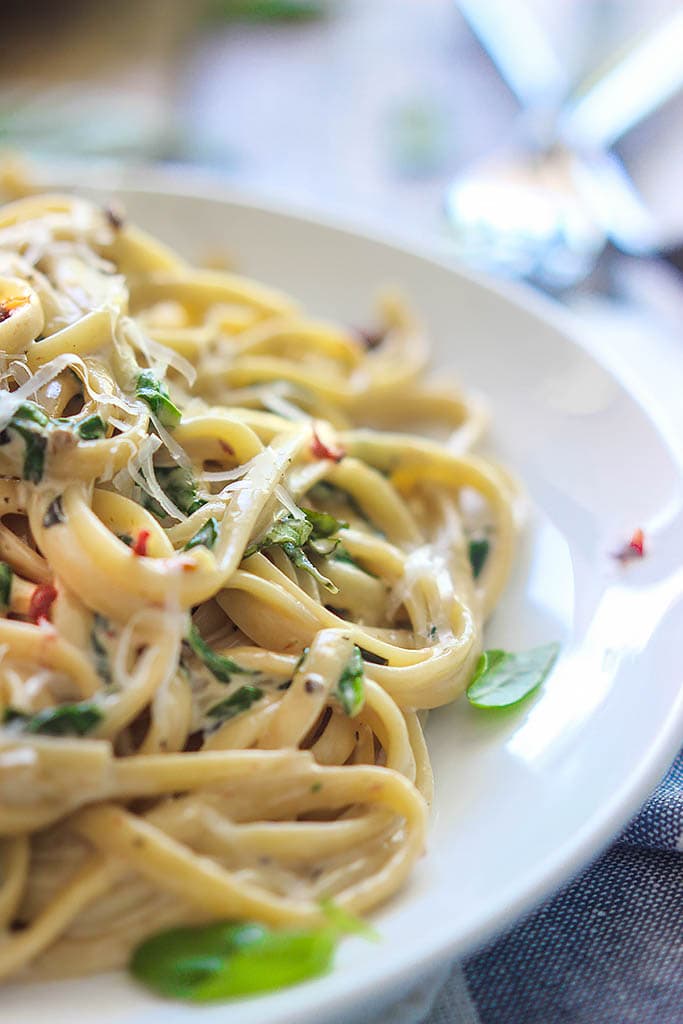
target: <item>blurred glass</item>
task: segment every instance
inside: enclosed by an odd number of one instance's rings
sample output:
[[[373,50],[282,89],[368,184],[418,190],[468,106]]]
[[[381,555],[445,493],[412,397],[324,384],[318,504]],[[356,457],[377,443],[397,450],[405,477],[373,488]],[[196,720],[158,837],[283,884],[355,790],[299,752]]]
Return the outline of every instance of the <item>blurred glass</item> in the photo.
[[[41,154],[92,155],[187,162],[217,170],[229,180],[266,194],[325,209],[412,237],[437,239],[444,230],[441,201],[447,184],[459,170],[515,132],[516,105],[449,0],[124,0],[108,6],[94,0],[7,2],[3,4],[3,59],[0,63],[0,140],[6,145]],[[547,24],[572,77],[595,68],[633,33],[677,6],[669,0],[530,0]],[[661,206],[669,223],[683,227],[683,199],[677,186],[683,145],[683,104],[678,100],[627,139],[622,149],[649,202]]]

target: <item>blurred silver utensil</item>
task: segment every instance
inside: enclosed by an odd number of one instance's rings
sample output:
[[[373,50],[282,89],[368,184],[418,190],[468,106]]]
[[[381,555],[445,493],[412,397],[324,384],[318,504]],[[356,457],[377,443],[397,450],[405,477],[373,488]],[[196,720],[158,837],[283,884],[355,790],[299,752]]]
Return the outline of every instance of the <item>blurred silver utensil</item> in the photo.
[[[627,52],[587,86],[571,94],[568,79],[543,30],[523,0],[456,0],[460,9],[521,106],[521,146],[498,153],[469,169],[452,184],[447,196],[447,209],[459,253],[470,263],[510,275],[525,277],[555,291],[573,286],[590,274],[608,243],[621,252],[642,256],[659,255],[660,230],[610,146],[683,87],[683,9],[631,45]]]

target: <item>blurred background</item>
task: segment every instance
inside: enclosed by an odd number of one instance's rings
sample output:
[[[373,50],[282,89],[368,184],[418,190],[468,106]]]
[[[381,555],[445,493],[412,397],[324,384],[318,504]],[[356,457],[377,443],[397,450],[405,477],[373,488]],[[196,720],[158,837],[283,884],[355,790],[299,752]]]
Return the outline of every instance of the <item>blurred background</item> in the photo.
[[[0,147],[44,160],[79,157],[196,167],[260,196],[283,200],[427,245],[500,275],[522,277],[569,300],[586,293],[629,294],[652,275],[651,254],[683,241],[683,93],[683,4],[666,0],[290,0],[122,0],[112,5],[90,0],[5,1],[0,79]],[[666,313],[681,313],[667,286]]]

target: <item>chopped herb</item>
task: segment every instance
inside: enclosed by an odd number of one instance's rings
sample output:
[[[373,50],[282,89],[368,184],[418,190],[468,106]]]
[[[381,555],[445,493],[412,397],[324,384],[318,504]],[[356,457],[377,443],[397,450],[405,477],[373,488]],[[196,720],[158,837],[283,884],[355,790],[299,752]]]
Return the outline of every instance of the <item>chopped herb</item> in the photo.
[[[24,422],[30,422],[42,427],[48,426],[50,422],[49,417],[33,402],[28,401],[21,404],[17,409],[12,419]]]
[[[94,655],[95,665],[97,673],[104,682],[108,684],[111,683],[112,677],[108,651],[102,639],[102,634],[106,634],[110,627],[107,619],[99,613],[94,613],[93,624],[90,635],[90,640]]]
[[[63,431],[65,425],[74,430],[83,439],[88,440],[103,437],[106,431],[105,424],[99,415],[95,414],[88,417],[79,424],[75,424],[70,417],[50,418],[35,403],[27,401],[21,404],[15,412],[6,429],[0,434],[0,443],[7,443],[11,439],[8,431],[14,431],[23,439],[25,446],[22,475],[25,480],[37,484],[43,479],[49,432],[53,427]]]
[[[139,503],[156,518],[161,521],[168,517],[165,509],[149,494],[143,489],[138,487],[135,493],[136,498]]]
[[[187,638],[190,647],[194,653],[206,666],[220,682],[229,683],[233,674],[257,675],[255,671],[244,668],[229,658],[215,652],[203,639],[196,626],[192,624]]]
[[[155,469],[155,475],[161,487],[169,498],[183,514],[190,515],[207,503],[198,497],[196,483],[189,468],[180,466],[172,467],[159,467]],[[159,518],[163,518],[166,514],[164,510],[157,506],[161,510]]]
[[[489,555],[490,543],[488,539],[484,538],[477,538],[469,540],[468,550],[469,560],[471,565],[473,577],[476,580],[479,576]]]
[[[351,555],[346,547],[341,543],[339,543],[334,552],[334,560],[352,565],[358,568],[362,568]]]
[[[307,518],[301,519],[289,515],[275,521],[262,540],[249,546],[245,552],[244,557],[248,557],[257,551],[270,547],[279,546],[295,566],[305,571],[315,578],[319,583],[332,593],[336,593],[338,589],[329,579],[322,575],[304,551],[304,546],[312,536],[314,529],[313,523]]]
[[[303,649],[295,665],[294,670],[294,674],[299,671],[310,651],[310,647],[306,646]]]
[[[34,483],[39,483],[42,479],[44,468],[47,439],[41,435],[30,433],[21,433],[24,438],[26,447],[22,475],[24,480]]]
[[[312,534],[313,539],[317,539],[328,538],[335,534],[341,529],[348,527],[348,523],[339,520],[330,514],[325,512],[319,512],[309,508],[302,507],[302,510],[312,528]]]
[[[288,544],[301,547],[309,540],[312,532],[312,524],[306,519],[300,519],[290,515],[288,515],[275,521],[260,542],[250,545],[245,552],[245,558],[264,548]]]
[[[181,420],[181,412],[170,399],[167,387],[161,382],[156,377],[151,371],[145,370],[138,375],[136,387],[136,396],[147,404],[152,412],[156,415],[163,426],[171,429],[179,424]]]
[[[133,545],[133,540],[132,536],[128,534],[118,533],[117,535],[118,539],[131,548]]]
[[[4,562],[0,562],[0,613],[6,613],[10,605],[13,576],[13,572],[10,566]]]
[[[10,707],[4,709],[4,723],[13,725],[22,732],[55,736],[64,736],[73,735],[82,736],[93,730],[103,720],[104,714],[97,705],[85,702],[71,704],[64,704],[45,709],[33,715],[28,715]]]
[[[281,545],[283,551],[294,565],[298,568],[306,572],[310,575],[327,590],[332,593],[338,593],[338,588],[333,582],[323,575],[311,561],[302,548],[290,543],[286,542]]]
[[[106,426],[101,417],[97,414],[93,414],[82,421],[78,424],[77,431],[80,437],[85,440],[96,440],[104,437],[106,432]]]
[[[330,969],[340,933],[337,923],[317,929],[274,930],[257,923],[222,922],[199,927],[176,928],[157,934],[137,947],[130,962],[130,970],[137,979],[163,995],[199,1002],[204,1002],[276,990],[325,973]]]
[[[212,549],[216,542],[218,534],[218,525],[217,521],[214,517],[210,517],[206,522],[190,539],[184,547],[184,550],[189,550],[197,546],[204,546],[208,549]]]
[[[429,638],[432,642],[438,640],[438,631],[436,625],[431,625],[429,632]]]
[[[46,429],[49,425],[50,421],[38,406],[31,402],[26,402],[21,404],[8,424],[8,429],[16,432],[24,440],[25,448],[22,475],[24,480],[34,483],[39,483],[43,476],[47,443]]]
[[[310,489],[310,496],[318,503],[326,506],[330,504],[341,503],[346,504],[353,513],[368,523],[370,521],[351,494],[345,490],[327,481],[320,481]]]
[[[340,530],[348,527],[348,523],[337,519],[331,514],[307,508],[301,508],[312,528],[309,543],[315,552],[324,557],[329,557],[342,542],[335,536]]]
[[[374,578],[378,577],[373,573],[354,559],[345,546],[340,541],[332,554],[332,560],[348,564]]]
[[[229,697],[210,708],[207,713],[209,717],[218,719],[222,722],[230,719],[247,710],[263,696],[263,690],[251,684],[247,684],[242,686]]]
[[[359,649],[364,661],[378,665],[385,666],[389,663],[387,659],[361,647]]]
[[[344,711],[348,716],[352,717],[359,713],[365,704],[364,667],[360,649],[355,644],[352,654],[338,681],[334,692]]]
[[[58,496],[49,505],[43,517],[42,524],[44,528],[50,528],[56,525],[66,523],[66,517],[62,503],[62,497]]]
[[[525,652],[507,652],[497,649],[485,651],[479,659],[472,679],[467,689],[467,697],[472,705],[482,708],[495,708],[508,707],[516,704],[540,686],[552,668],[557,658],[560,647],[556,642],[537,647]]]
[[[323,783],[319,781],[315,781],[311,786],[311,793],[317,793],[321,791],[323,787]]]
[[[331,538],[311,539],[308,543],[310,548],[317,554],[322,557],[330,557],[335,551],[340,542],[338,538]]]

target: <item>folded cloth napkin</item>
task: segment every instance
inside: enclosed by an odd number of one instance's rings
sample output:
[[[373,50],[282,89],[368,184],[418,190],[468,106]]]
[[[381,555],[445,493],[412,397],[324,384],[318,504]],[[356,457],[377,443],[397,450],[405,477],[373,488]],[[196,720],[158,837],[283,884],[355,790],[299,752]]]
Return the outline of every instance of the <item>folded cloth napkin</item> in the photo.
[[[456,967],[423,1024],[683,1024],[683,750],[660,786],[609,851],[553,899],[500,938]]]

